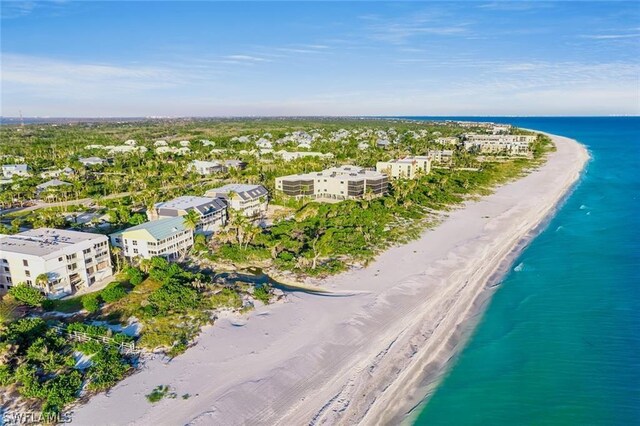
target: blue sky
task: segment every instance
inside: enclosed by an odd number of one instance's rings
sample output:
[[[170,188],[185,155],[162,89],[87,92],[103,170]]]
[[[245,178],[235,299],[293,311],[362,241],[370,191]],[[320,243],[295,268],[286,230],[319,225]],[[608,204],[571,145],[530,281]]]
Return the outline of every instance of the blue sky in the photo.
[[[10,116],[78,116],[195,116],[266,115],[585,115],[640,114],[640,2],[601,2],[579,1],[547,2],[296,2],[142,2],[1,1],[1,115]]]

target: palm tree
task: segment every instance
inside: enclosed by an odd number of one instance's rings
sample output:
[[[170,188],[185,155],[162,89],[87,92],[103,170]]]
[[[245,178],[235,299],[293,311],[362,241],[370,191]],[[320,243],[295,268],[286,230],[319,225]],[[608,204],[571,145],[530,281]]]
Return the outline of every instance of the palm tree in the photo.
[[[49,289],[49,278],[47,274],[46,273],[42,273],[37,276],[35,280],[36,285],[43,288],[46,288],[47,292]]]
[[[200,217],[197,211],[193,209],[188,211],[186,215],[183,216],[183,222],[184,226],[188,229],[195,230],[197,227],[200,221]]]
[[[119,272],[121,269],[121,259],[122,249],[119,247],[113,247],[112,249],[112,253],[114,257],[116,264],[116,272]]]

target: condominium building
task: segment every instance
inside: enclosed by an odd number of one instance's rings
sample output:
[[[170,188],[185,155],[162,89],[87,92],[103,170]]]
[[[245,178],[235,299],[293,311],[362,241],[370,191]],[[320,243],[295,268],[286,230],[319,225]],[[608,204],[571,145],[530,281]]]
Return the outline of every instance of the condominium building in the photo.
[[[536,140],[536,136],[530,135],[478,134],[465,134],[464,148],[468,150],[476,150],[482,153],[506,153],[512,155],[527,155],[530,151],[530,144]]]
[[[113,274],[107,236],[83,232],[46,228],[39,228],[0,238],[0,293],[14,285],[23,283],[40,288],[49,298],[57,298],[72,294],[81,288],[88,287],[111,276]],[[37,277],[46,276],[46,281],[42,281]]]
[[[429,173],[431,169],[431,161],[429,157],[425,156],[415,156],[392,160],[385,162],[378,162],[375,169],[379,172],[384,173],[394,178],[404,178],[413,179],[421,174],[425,175]]]
[[[431,159],[432,162],[444,164],[452,162],[454,151],[452,150],[429,150],[427,153],[427,157]]]
[[[218,161],[207,161],[195,160],[190,163],[188,168],[190,171],[194,171],[199,174],[204,175],[208,175],[214,173],[218,173],[227,171],[223,164]]]
[[[354,199],[361,198],[368,193],[374,196],[380,196],[386,193],[388,189],[388,177],[384,174],[377,171],[368,170],[357,166],[346,165],[338,167],[334,167],[318,172],[285,176],[276,178],[276,190],[281,191],[287,195],[296,197],[311,196],[318,199],[337,200]]]
[[[122,249],[122,254],[128,258],[150,258],[156,256],[164,257],[170,260],[175,259],[185,254],[193,244],[193,230],[186,228],[183,217],[177,217],[165,218],[144,223],[110,235],[111,244]]]
[[[224,199],[229,207],[235,210],[242,211],[246,217],[254,217],[263,215],[267,211],[268,203],[268,191],[263,185],[239,184],[228,184],[221,187],[211,189],[206,192],[204,196],[211,197],[215,197]]]
[[[153,220],[183,216],[192,210],[196,211],[199,215],[200,219],[195,231],[207,234],[215,232],[225,225],[227,220],[227,205],[225,201],[219,198],[192,196],[182,196],[168,201],[155,204],[154,209],[147,212],[149,219]]]

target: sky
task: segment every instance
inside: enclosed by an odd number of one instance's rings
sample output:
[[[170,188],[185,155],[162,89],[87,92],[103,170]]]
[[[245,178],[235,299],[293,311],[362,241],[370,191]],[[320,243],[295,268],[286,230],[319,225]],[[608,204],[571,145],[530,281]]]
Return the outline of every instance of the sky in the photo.
[[[581,115],[640,114],[640,1],[594,1],[528,2],[523,1],[405,2],[339,2],[71,1],[1,1],[0,116],[76,117],[338,115]]]

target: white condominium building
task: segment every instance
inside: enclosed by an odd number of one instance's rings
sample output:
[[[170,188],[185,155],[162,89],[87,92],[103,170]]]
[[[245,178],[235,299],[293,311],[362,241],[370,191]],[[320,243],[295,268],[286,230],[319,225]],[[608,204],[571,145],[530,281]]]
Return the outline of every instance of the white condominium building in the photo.
[[[527,155],[530,151],[530,144],[536,140],[536,135],[513,135],[493,134],[489,135],[485,134],[465,134],[464,148],[468,150],[477,150],[482,153],[500,153],[504,152],[511,155]]]
[[[184,218],[180,216],[150,221],[124,230],[110,235],[111,243],[114,247],[118,247],[122,249],[122,254],[128,258],[150,258],[156,256],[164,257],[170,260],[175,259],[185,254],[193,244],[193,230],[186,228],[184,224]]]
[[[287,195],[296,197],[309,196],[316,197],[319,201],[323,199],[334,200],[340,200],[361,198],[368,193],[374,196],[380,196],[386,193],[388,189],[388,177],[384,174],[377,171],[368,170],[357,166],[346,165],[338,167],[333,167],[323,171],[294,175],[285,176],[276,178],[275,188]]]
[[[47,228],[40,228],[0,238],[0,292],[8,290],[11,286],[23,283],[40,288],[48,297],[57,298],[72,294],[81,288],[88,287],[112,275],[112,267],[108,244],[108,240],[106,236],[91,233]],[[46,281],[40,280],[42,276],[46,276]]]
[[[384,173],[394,178],[404,178],[413,179],[421,174],[425,175],[429,173],[431,169],[431,159],[426,156],[415,156],[392,160],[385,162],[378,162],[375,169],[379,172]]]

